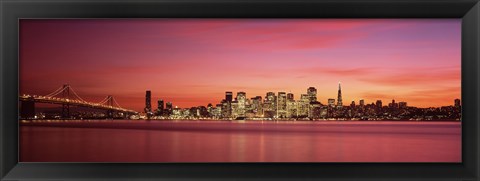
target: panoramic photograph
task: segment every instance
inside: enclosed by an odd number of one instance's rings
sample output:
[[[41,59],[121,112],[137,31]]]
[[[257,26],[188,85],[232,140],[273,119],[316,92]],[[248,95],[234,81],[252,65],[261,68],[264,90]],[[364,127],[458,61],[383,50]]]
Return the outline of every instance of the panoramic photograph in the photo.
[[[461,19],[190,19],[175,18],[171,19],[19,19],[19,162],[152,162],[156,163],[195,162],[363,162],[433,162],[462,163],[461,45]]]

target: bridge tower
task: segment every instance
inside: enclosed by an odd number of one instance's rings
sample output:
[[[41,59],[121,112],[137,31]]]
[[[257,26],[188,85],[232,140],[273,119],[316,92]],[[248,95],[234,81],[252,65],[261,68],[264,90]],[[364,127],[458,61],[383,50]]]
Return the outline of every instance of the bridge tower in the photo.
[[[113,107],[114,105],[114,100],[112,95],[108,95],[107,98],[106,105],[109,106]],[[114,113],[113,109],[108,109],[107,112],[107,118],[113,119]]]
[[[70,118],[70,107],[69,103],[63,103],[62,106],[62,118],[64,118],[65,119]],[[69,84],[64,84],[63,87],[62,94],[62,98],[65,99],[69,99],[70,95],[70,88]]]

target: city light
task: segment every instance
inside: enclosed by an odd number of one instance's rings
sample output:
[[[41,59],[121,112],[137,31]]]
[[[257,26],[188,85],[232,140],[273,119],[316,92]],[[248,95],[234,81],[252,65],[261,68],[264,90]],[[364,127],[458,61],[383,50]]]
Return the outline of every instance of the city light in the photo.
[[[317,89],[314,87],[308,87],[306,94],[302,94],[297,101],[292,93],[279,92],[276,94],[272,92],[267,92],[264,100],[261,96],[252,97],[251,99],[246,98],[247,92],[239,91],[234,99],[233,92],[227,91],[224,99],[214,106],[210,104],[207,106],[200,106],[188,108],[180,108],[176,105],[172,110],[172,103],[168,103],[164,110],[163,100],[157,102],[159,103],[157,110],[151,110],[151,91],[147,91],[146,106],[144,114],[146,114],[146,119],[216,119],[239,120],[413,120],[417,121],[438,120],[460,120],[461,116],[461,107],[459,99],[454,100],[454,105],[448,106],[425,108],[420,108],[407,106],[407,102],[397,102],[393,100],[387,105],[383,105],[381,100],[377,100],[377,103],[365,104],[364,99],[360,99],[358,106],[353,99],[349,105],[343,105],[342,96],[341,82],[339,82],[338,88],[337,99],[329,98],[326,102],[329,104],[324,104],[317,99]]]

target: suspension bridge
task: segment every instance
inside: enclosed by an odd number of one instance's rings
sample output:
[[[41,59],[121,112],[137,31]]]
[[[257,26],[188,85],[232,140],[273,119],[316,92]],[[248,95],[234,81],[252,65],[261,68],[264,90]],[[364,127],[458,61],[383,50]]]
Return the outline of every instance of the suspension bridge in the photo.
[[[20,116],[23,118],[35,118],[35,103],[43,103],[61,105],[62,109],[61,116],[65,119],[71,118],[70,111],[71,106],[91,108],[106,111],[105,118],[113,118],[115,113],[122,113],[126,117],[137,114],[139,113],[135,111],[127,109],[121,107],[113,96],[109,95],[99,102],[92,102],[86,101],[79,96],[75,91],[69,84],[65,84],[51,93],[43,96],[35,95],[30,95],[26,94],[18,96],[21,103],[21,111]]]

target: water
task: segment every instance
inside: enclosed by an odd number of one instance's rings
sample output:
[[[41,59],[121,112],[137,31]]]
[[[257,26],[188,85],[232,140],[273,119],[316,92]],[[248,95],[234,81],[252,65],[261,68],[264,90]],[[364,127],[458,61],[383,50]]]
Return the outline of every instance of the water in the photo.
[[[356,121],[346,122],[324,121],[318,122],[276,122],[266,121],[262,122],[211,121],[115,121],[81,121],[37,122],[21,123],[20,132],[20,162],[27,162],[461,162],[461,122],[360,122]]]

